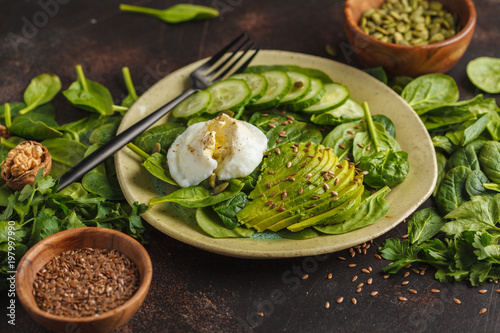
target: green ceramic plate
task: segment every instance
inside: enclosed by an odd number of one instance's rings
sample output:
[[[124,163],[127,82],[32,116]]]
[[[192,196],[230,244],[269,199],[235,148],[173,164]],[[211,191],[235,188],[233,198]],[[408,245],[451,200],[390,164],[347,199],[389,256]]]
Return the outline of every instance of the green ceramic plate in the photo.
[[[349,66],[330,60],[314,56],[282,51],[262,50],[253,61],[252,65],[295,65],[320,69],[337,81],[348,87],[352,98],[360,102],[367,101],[373,114],[385,114],[393,120],[402,149],[409,152],[410,172],[404,183],[395,187],[386,197],[392,206],[389,214],[382,220],[370,226],[341,235],[323,236],[305,240],[253,238],[249,239],[215,239],[205,234],[196,224],[192,215],[181,214],[179,209],[167,204],[159,204],[148,210],[142,217],[158,230],[180,241],[214,253],[243,258],[283,258],[315,255],[339,251],[375,238],[392,229],[408,216],[430,196],[435,185],[437,174],[437,166],[432,143],[428,133],[419,118],[407,103],[388,87],[364,72]],[[147,91],[132,107],[127,113],[120,126],[119,131],[123,130],[178,95],[189,86],[188,75],[205,60],[201,60],[175,71],[161,80]],[[141,159],[125,147],[115,155],[118,178],[126,199],[131,203],[135,202],[148,203],[152,197],[162,195],[162,190],[152,176],[140,166]]]

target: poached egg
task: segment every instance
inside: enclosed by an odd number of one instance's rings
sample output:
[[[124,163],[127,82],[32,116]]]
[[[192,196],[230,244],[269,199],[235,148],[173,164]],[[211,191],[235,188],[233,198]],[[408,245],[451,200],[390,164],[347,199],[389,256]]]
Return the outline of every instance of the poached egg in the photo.
[[[188,127],[182,134],[178,136],[169,149],[167,155],[167,162],[172,178],[182,187],[195,186],[215,173],[219,180],[225,180],[247,176],[259,165],[267,148],[267,137],[263,132],[252,124],[234,119],[225,114],[222,114],[211,120],[194,124]]]

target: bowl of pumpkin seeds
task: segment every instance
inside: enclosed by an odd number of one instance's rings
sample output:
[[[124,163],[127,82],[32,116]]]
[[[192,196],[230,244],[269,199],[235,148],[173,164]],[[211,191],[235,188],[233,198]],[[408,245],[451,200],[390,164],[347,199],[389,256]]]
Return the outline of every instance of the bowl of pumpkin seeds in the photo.
[[[367,67],[373,67],[382,66],[389,74],[398,75],[416,76],[431,73],[444,73],[453,67],[463,55],[469,45],[473,35],[477,18],[476,11],[472,0],[346,0],[344,11],[344,22],[347,38],[359,60]]]

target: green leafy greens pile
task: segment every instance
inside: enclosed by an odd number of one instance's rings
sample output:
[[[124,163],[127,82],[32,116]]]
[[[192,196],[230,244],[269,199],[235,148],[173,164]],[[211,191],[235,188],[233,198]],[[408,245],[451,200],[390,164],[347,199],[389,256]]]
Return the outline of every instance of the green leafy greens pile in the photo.
[[[395,273],[408,264],[416,262],[429,264],[437,270],[435,276],[439,281],[460,281],[467,278],[473,286],[482,284],[489,279],[500,280],[500,121],[499,108],[494,98],[485,99],[481,94],[471,99],[459,101],[459,92],[455,81],[449,76],[442,74],[428,74],[412,80],[407,78],[396,78],[390,83],[419,115],[432,137],[438,164],[438,179],[433,196],[433,207],[418,211],[408,221],[408,239],[403,241],[396,239],[387,239],[379,250],[383,257],[394,262],[385,268],[384,272]],[[489,92],[500,92],[497,87],[500,80],[498,69],[499,59],[487,58],[479,58],[468,63],[467,70],[470,79],[477,87]],[[495,63],[497,71],[493,71]]]
[[[8,152],[21,142],[27,140],[36,140],[47,148],[52,157],[52,168],[48,176],[41,178],[42,170],[37,174],[34,185],[25,185],[22,191],[14,192],[7,187],[2,178],[0,185],[0,289],[4,289],[6,285],[5,274],[15,269],[9,265],[9,257],[15,256],[17,263],[28,248],[40,240],[62,230],[88,226],[110,228],[126,233],[143,242],[145,229],[140,216],[147,209],[147,205],[134,203],[131,207],[124,199],[115,174],[114,160],[110,158],[84,176],[81,182],[75,182],[58,193],[58,178],[83,159],[87,155],[114,136],[123,115],[114,111],[126,112],[137,98],[128,69],[124,68],[123,72],[127,88],[129,94],[120,106],[115,105],[108,89],[96,82],[90,80],[85,77],[81,66],[76,66],[78,80],[74,82],[62,93],[71,104],[81,109],[88,111],[92,114],[75,122],[59,125],[55,119],[55,109],[51,102],[61,89],[61,82],[56,74],[43,74],[33,78],[23,95],[24,102],[0,105],[0,123],[7,128],[11,136],[0,140],[0,158],[2,162],[7,156]]]

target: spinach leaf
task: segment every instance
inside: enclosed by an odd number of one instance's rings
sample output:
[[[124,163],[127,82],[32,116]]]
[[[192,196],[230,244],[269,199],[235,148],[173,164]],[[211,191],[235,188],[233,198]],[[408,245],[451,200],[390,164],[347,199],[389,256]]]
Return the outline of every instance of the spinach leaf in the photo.
[[[500,93],[500,58],[486,57],[480,57],[473,60],[468,63],[466,71],[469,78],[474,85],[480,89],[492,94],[496,93]]]
[[[445,168],[447,160],[445,156],[436,150],[435,152],[437,163],[438,170],[437,175],[436,185],[433,192],[433,196],[435,197],[437,193],[439,187],[441,183],[445,176],[446,172]]]
[[[124,198],[122,193],[114,170],[114,163],[110,163],[111,165],[106,169],[106,163],[102,163],[83,176],[81,183],[85,190],[89,192],[100,196],[110,200],[123,200]],[[92,153],[99,148],[102,144],[94,144],[88,148],[84,155],[84,158]],[[112,162],[113,158],[111,157],[108,161]]]
[[[355,122],[351,122],[338,125],[323,139],[322,144],[333,149],[335,154],[339,159],[339,160],[346,156],[353,148],[353,143],[354,135],[358,133],[366,130],[366,123]]]
[[[229,199],[237,194],[244,186],[244,182],[237,179],[232,179],[228,181],[230,185],[223,191],[215,195],[211,195],[211,189],[208,188],[202,185],[181,188],[161,198],[152,198],[149,204],[150,207],[156,204],[168,202],[172,202],[177,203],[185,207],[192,208],[211,206],[215,204]]]
[[[119,117],[110,117],[109,121],[110,120],[114,120],[116,121],[109,122],[95,129],[90,135],[89,139],[89,143],[94,144],[104,144],[115,136],[121,120]]]
[[[69,102],[77,107],[87,111],[94,112],[103,115],[109,116],[113,114],[113,99],[108,89],[96,82],[87,79],[84,75],[81,65],[77,65],[76,69],[78,80],[72,83],[68,89],[62,92]]]
[[[26,107],[19,111],[19,114],[25,114],[37,107],[43,104],[47,103],[52,100],[61,89],[61,84],[60,80],[58,76],[54,74],[42,74],[32,79],[24,93],[24,100]]]
[[[380,124],[385,128],[385,132],[389,135],[394,138],[396,137],[396,129],[394,124],[390,118],[384,115],[380,114],[376,115],[373,115],[372,118],[374,122]]]
[[[32,112],[28,115],[24,116],[19,116],[14,119],[9,129],[12,133],[16,135],[24,138],[33,140],[40,141],[47,139],[55,138],[63,136],[63,133],[57,130],[59,126],[56,122],[44,115]]]
[[[75,140],[87,145],[90,144],[90,136],[94,130],[104,125],[108,122],[108,117],[101,117],[96,114],[94,114],[87,117],[83,118],[74,122],[64,124],[58,128],[59,131],[64,132],[71,133],[71,137]]]
[[[460,145],[464,146],[473,141],[477,139],[486,128],[489,121],[489,114],[485,114],[476,120],[468,121],[464,123],[456,130],[452,132],[447,132],[446,135],[455,145]]]
[[[488,190],[485,185],[489,182],[489,180],[484,173],[480,170],[474,170],[468,175],[465,186],[467,192],[471,197],[473,196],[486,195],[490,196],[494,195],[494,192]]]
[[[460,124],[468,120],[477,119],[474,113],[467,109],[453,108],[444,108],[440,110],[432,110],[427,113],[425,118],[423,121],[425,126],[428,131],[446,130],[452,127]]]
[[[386,186],[373,194],[363,199],[353,215],[343,222],[335,225],[318,226],[314,226],[315,229],[326,234],[342,234],[348,232],[370,225],[379,221],[386,216],[390,209],[390,205],[384,197],[390,192],[390,188]]]
[[[229,229],[233,229],[242,225],[237,221],[236,214],[245,206],[248,201],[248,198],[246,194],[241,191],[231,198],[225,201],[216,204],[212,206],[213,210],[215,211],[222,221],[225,226]]]
[[[461,205],[468,201],[468,195],[465,188],[466,181],[468,176],[471,171],[470,169],[464,166],[459,166],[452,169],[447,172],[439,187],[434,201],[441,214],[445,215],[454,210]]]
[[[379,66],[377,67],[375,67],[363,69],[363,71],[371,75],[372,76],[385,84],[389,83],[388,82],[388,78],[386,73],[383,67]]]
[[[299,121],[295,121],[291,124],[283,125],[278,125],[267,132],[266,135],[268,139],[268,148],[269,150],[288,142],[307,142],[311,141],[314,143],[321,143],[323,137],[321,133],[317,127],[311,124]],[[284,132],[286,136],[281,135]]]
[[[412,215],[408,222],[408,231],[409,239],[412,244],[420,244],[434,237],[438,233],[445,222],[434,207],[430,207],[421,210]]]
[[[404,76],[395,76],[390,79],[388,83],[389,87],[391,87],[396,93],[401,94],[403,90],[413,79],[412,77]]]
[[[233,229],[229,229],[223,226],[221,220],[217,214],[207,207],[201,208],[201,207],[196,210],[196,220],[199,227],[206,233],[212,237],[217,238],[247,238],[252,236],[254,232],[253,230],[242,227],[237,227]]]
[[[486,231],[490,230],[495,231],[500,231],[500,228],[496,226],[497,222],[500,221],[500,193],[493,197],[481,196],[471,197],[470,201],[466,202],[447,214],[444,218],[451,219],[442,227],[442,231],[449,235],[456,235],[466,231]]]
[[[313,227],[310,227],[299,231],[293,232],[287,229],[283,229],[276,232],[276,234],[277,234],[282,237],[287,239],[300,240],[308,239],[320,236],[320,233],[316,231]]]
[[[385,186],[394,186],[403,182],[409,173],[410,165],[408,161],[408,153],[403,151],[395,151],[391,149],[387,149],[368,156],[362,156],[359,162],[358,167],[362,170],[367,172],[363,179],[364,183],[373,188],[381,188]]]
[[[141,149],[146,152],[151,153],[156,143],[160,143],[162,149],[168,149],[174,141],[187,127],[183,125],[178,123],[166,123],[151,128],[146,131],[136,138],[133,143]]]
[[[428,111],[442,105],[456,102],[459,97],[459,91],[454,79],[447,75],[434,73],[436,74],[429,74],[418,77],[406,85],[401,94],[402,98],[406,100],[415,111],[420,115],[424,114]]]
[[[432,137],[432,141],[433,145],[435,148],[439,148],[441,149],[448,154],[452,154],[455,148],[452,142],[447,136],[437,135]]]
[[[457,149],[449,158],[446,163],[446,171],[454,168],[458,166],[463,166],[468,168],[471,170],[479,170],[480,168],[479,161],[473,146],[468,145],[468,146]]]
[[[319,114],[315,114],[311,116],[310,120],[314,123],[320,125],[328,125],[335,126],[339,124],[349,122],[363,118],[363,111],[360,104],[353,99],[349,98],[347,101],[340,106],[329,111]]]
[[[154,153],[147,158],[142,164],[145,168],[147,170],[154,176],[158,178],[171,185],[178,186],[176,182],[172,177],[167,166],[167,161],[166,156],[160,153]]]
[[[500,192],[500,184],[494,183],[483,183],[483,187],[486,189],[491,190],[496,192]]]
[[[357,133],[354,138],[353,147],[353,155],[355,161],[359,161],[364,156],[369,156],[377,154],[378,151],[387,150],[400,151],[401,149],[396,139],[389,135],[383,132],[378,129],[374,129],[373,133],[368,132],[370,131]],[[372,140],[376,136],[376,141]]]
[[[163,10],[120,4],[120,10],[148,15],[155,17],[165,22],[174,24],[189,21],[200,20],[218,17],[219,13],[216,9],[209,7],[191,4],[178,4]]]
[[[500,142],[494,141],[487,141],[482,147],[479,152],[479,162],[481,169],[486,175],[489,179],[496,183],[500,183]]]
[[[47,148],[52,158],[52,168],[49,174],[54,177],[59,177],[82,160],[86,150],[87,150],[87,146],[79,142],[64,138],[55,138],[53,139],[48,139],[41,142],[41,144]]]

